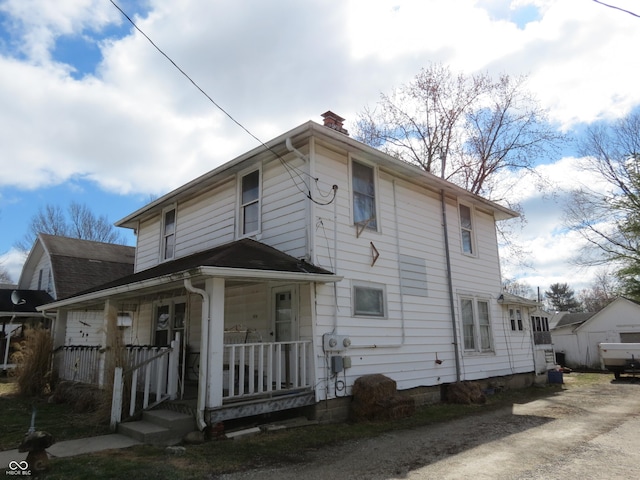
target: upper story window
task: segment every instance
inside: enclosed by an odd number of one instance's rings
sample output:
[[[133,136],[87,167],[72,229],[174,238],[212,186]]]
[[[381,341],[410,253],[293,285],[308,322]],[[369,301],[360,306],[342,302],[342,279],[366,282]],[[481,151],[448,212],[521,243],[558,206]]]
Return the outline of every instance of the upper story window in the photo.
[[[519,308],[510,308],[509,313],[511,328],[512,332],[517,330],[522,331],[523,327],[522,313]]]
[[[163,214],[162,237],[162,248],[161,252],[162,260],[168,260],[174,258],[175,252],[176,222],[176,211],[175,207],[171,207],[164,210]]]
[[[376,206],[374,173],[375,171],[373,167],[358,162],[352,161],[352,168],[353,207],[354,223],[364,225],[369,229],[377,230]]]
[[[493,347],[489,309],[489,301],[470,298],[461,298],[461,316],[463,328],[463,336],[464,348],[466,351],[487,352],[493,352]]]
[[[461,227],[462,249],[464,254],[475,255],[475,250],[473,228],[472,211],[470,207],[465,205],[460,204],[459,207],[460,223]]]
[[[260,171],[256,170],[242,176],[240,182],[240,215],[241,235],[247,235],[259,232],[260,228]]]

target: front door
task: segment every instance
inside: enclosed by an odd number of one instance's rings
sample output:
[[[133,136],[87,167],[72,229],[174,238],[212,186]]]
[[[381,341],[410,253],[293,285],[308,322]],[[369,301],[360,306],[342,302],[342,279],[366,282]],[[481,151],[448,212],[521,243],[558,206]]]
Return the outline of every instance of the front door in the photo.
[[[279,362],[276,362],[274,374],[275,378],[279,378],[283,387],[286,388],[290,385],[293,373],[291,369],[292,361],[290,357],[291,349],[291,342],[298,339],[297,291],[295,286],[276,287],[272,291],[273,313],[273,333],[275,342],[282,342],[281,351]]]

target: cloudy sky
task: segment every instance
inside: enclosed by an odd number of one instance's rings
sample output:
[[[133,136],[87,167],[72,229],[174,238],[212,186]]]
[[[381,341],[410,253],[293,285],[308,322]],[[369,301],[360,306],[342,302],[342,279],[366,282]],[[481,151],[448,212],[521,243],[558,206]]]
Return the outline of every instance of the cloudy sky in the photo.
[[[426,64],[439,62],[466,73],[529,75],[528,85],[559,130],[578,136],[592,122],[616,120],[640,105],[639,70],[640,18],[590,0],[347,0],[206,0],[120,0],[116,2],[165,53],[174,60],[211,98],[260,139],[267,140],[310,119],[320,122],[320,114],[330,109],[352,121],[365,106],[373,106],[381,93],[408,81]],[[23,236],[30,218],[46,203],[66,208],[71,200],[89,205],[94,212],[114,222],[146,203],[152,195],[160,195],[256,146],[257,142],[215,107],[125,19],[109,0],[0,0],[0,261],[17,282],[23,258],[13,246]],[[518,240],[530,252],[531,269],[506,268],[508,277],[522,276],[533,288],[566,281],[577,289],[589,283],[591,272],[578,272],[566,262],[575,250],[576,240],[561,227],[562,192],[580,182],[593,183],[580,168],[570,145],[561,156],[539,165],[539,170],[555,181],[556,198],[543,196],[532,184],[517,191],[528,221]],[[608,0],[609,4],[640,14],[640,1]],[[133,246],[134,237],[125,231]]]

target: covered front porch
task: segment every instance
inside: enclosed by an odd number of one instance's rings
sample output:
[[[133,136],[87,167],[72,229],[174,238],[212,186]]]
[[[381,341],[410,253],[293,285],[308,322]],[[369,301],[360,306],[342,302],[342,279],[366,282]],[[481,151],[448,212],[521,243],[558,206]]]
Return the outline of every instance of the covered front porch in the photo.
[[[315,403],[314,304],[314,285],[338,280],[334,275],[285,255],[288,260],[298,265],[284,270],[233,268],[202,264],[195,268],[177,270],[156,277],[132,278],[127,281],[46,306],[47,311],[54,309],[58,313],[54,333],[58,370],[61,378],[101,385],[113,384],[119,399],[114,397],[112,424],[162,402],[180,401],[194,410],[199,428],[224,420],[297,407]],[[119,358],[117,368],[109,368],[109,356]]]

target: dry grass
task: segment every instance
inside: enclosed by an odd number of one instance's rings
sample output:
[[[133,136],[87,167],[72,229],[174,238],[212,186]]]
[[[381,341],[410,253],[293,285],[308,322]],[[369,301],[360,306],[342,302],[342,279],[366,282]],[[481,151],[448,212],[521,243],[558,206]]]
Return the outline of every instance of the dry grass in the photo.
[[[25,340],[19,343],[16,351],[12,356],[12,360],[16,365],[16,369],[15,373],[17,385],[18,394],[25,397],[41,397],[51,391],[51,365],[52,343],[50,332],[38,326],[34,328],[30,328],[25,331]]]

